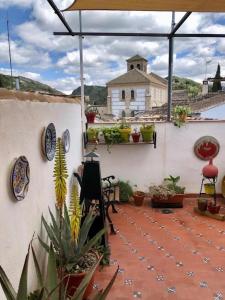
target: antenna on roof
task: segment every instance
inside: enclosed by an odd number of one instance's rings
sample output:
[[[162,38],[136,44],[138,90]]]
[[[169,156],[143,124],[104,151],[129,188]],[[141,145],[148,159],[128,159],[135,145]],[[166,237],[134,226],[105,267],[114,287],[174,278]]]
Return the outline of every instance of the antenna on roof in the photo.
[[[7,28],[8,42],[9,58],[10,63],[11,79],[11,88],[13,88],[13,79],[12,66],[12,62],[11,51],[10,36],[9,29],[9,25],[8,10],[7,12]]]

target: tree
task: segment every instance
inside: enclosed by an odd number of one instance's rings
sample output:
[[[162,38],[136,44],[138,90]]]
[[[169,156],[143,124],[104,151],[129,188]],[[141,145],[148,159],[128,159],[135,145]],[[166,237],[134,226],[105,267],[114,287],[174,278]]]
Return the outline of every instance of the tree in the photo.
[[[216,74],[214,78],[212,89],[212,92],[217,92],[221,90],[222,90],[221,80],[220,69],[220,64],[218,64]]]

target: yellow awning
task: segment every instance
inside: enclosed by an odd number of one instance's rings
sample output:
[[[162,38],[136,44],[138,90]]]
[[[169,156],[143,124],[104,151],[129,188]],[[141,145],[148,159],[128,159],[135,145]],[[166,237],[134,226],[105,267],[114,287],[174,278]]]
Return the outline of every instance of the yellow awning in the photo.
[[[75,0],[66,10],[70,11],[75,10],[113,10],[136,11],[180,11],[185,12],[189,11],[194,12],[225,12],[225,0]]]

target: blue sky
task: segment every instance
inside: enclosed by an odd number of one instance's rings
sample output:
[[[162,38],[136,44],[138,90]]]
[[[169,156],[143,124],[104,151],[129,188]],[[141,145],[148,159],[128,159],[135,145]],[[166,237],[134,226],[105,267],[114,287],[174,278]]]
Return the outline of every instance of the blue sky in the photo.
[[[13,74],[26,76],[48,84],[68,94],[79,85],[79,61],[78,38],[53,36],[53,31],[63,31],[64,27],[53,12],[46,0],[0,0],[0,49],[0,73],[9,74],[9,64],[6,25],[6,18],[7,10],[9,15],[13,70]],[[168,56],[168,39],[150,38],[136,38],[86,37],[84,41],[84,75],[86,84],[93,84],[104,85],[110,80],[126,71],[126,59],[136,54],[141,55],[149,60],[148,70],[164,77],[167,76]],[[216,71],[216,65],[220,62],[222,75],[225,75],[224,67],[225,39],[205,39],[175,39],[174,74],[185,77],[191,78],[200,82],[205,78],[206,61],[212,60],[207,66],[207,76],[213,76]],[[85,12],[83,16],[83,30],[114,31],[124,31],[169,32],[171,19],[171,12],[158,13],[134,12]],[[225,33],[225,14],[201,14],[193,13],[182,28],[182,32],[196,32]],[[78,21],[78,13],[63,13],[73,29],[77,31]],[[61,10],[71,4],[72,0],[54,0]],[[184,13],[176,13],[176,21],[177,23]]]

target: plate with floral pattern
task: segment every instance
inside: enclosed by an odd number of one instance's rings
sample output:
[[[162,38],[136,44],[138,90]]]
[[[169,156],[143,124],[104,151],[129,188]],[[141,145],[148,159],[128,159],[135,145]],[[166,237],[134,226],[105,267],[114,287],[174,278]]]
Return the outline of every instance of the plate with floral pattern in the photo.
[[[20,201],[24,199],[25,198],[28,191],[29,184],[30,180],[30,170],[29,163],[26,157],[24,156],[20,156],[16,161],[13,168],[12,173],[11,180],[12,178],[12,188],[14,196],[15,196],[16,200]]]

